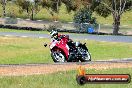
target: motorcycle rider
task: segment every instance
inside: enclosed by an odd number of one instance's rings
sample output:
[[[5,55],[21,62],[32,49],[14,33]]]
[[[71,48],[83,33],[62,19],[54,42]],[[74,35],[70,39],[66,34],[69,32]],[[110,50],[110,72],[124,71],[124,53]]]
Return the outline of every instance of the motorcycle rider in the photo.
[[[67,38],[68,40],[68,42],[73,42],[70,38],[69,40],[69,36],[67,35],[60,34],[56,31],[52,30],[50,33],[52,39],[53,37],[53,40],[57,40],[58,41],[63,38]]]
[[[68,35],[59,34],[57,31],[52,30],[50,33],[51,37],[53,40],[52,41],[56,40],[59,41],[63,38],[67,38],[68,40],[67,45],[69,46],[70,50],[69,51],[70,53],[68,61],[73,60],[71,59],[75,57],[72,56],[74,56],[72,52],[72,50],[74,50],[73,46],[74,48],[75,45],[74,43],[71,39],[70,40]]]
[[[50,33],[52,39],[57,40],[58,41],[60,37],[60,34],[57,33],[59,32],[52,30]]]
[[[67,35],[60,34],[56,31],[52,30],[50,33],[52,39],[55,40],[59,41],[60,40],[63,38],[67,38],[68,40],[67,45],[70,47],[68,48],[72,48],[74,46],[74,42],[70,39],[69,40],[69,36]]]
[[[69,47],[68,51],[69,49],[69,52],[67,60],[69,62],[74,61],[72,62],[76,61],[75,62],[77,61],[78,63],[79,59],[80,58],[82,58],[79,60],[83,61],[86,61],[82,59],[85,59],[84,57],[86,57],[80,52],[83,52],[79,49],[82,48],[83,49],[84,47],[87,57],[88,57],[87,51],[88,53],[87,46],[86,48],[85,44],[81,44],[81,47],[79,46],[80,42],[76,42],[74,43],[71,39],[70,40],[68,35],[66,35],[60,34],[56,31],[52,30],[50,33],[51,37],[53,40],[52,39],[53,42],[60,41],[61,41],[61,39],[65,38],[63,39],[67,41],[65,41],[66,43]]]

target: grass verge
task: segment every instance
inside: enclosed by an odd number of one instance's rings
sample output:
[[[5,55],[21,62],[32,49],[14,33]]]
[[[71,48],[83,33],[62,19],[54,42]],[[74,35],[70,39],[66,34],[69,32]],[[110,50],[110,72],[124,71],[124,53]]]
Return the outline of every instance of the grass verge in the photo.
[[[34,31],[26,30],[22,30],[12,29],[0,28],[0,32],[12,32],[25,33],[49,33],[46,31]]]
[[[8,77],[1,76],[0,79],[0,84],[1,82],[0,88],[81,88],[79,87],[84,88],[131,88],[132,86],[132,82],[131,82],[128,84],[87,84],[82,86],[78,85],[76,81],[76,77],[77,71],[69,71],[65,72],[59,72],[51,74],[43,75],[24,76],[6,76]],[[118,69],[113,69],[101,70],[97,70],[93,69],[87,70],[87,73],[92,74],[128,74],[132,75],[132,73],[131,68],[122,68]]]
[[[43,44],[46,43],[50,44],[50,39],[42,38],[44,39],[32,38],[26,38],[8,37],[2,37],[1,35],[0,40],[0,64],[17,64],[34,63],[53,63],[52,59],[50,55],[50,52],[49,47],[44,47]],[[82,43],[86,42],[87,44],[88,49],[89,47],[89,52],[90,52],[92,56],[92,60],[103,60],[114,59],[131,58],[132,56],[132,44],[130,43],[125,43],[107,42],[102,42],[87,40],[83,40],[81,41]]]

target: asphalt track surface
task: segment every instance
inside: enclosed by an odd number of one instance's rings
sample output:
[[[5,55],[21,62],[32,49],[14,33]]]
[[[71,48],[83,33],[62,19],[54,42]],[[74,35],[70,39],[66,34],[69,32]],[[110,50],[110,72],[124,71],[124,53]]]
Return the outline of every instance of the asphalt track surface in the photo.
[[[0,67],[8,67],[21,66],[39,66],[52,65],[74,65],[72,64],[80,65],[93,64],[101,64],[105,63],[103,64],[110,63],[132,63],[132,58],[125,58],[123,59],[119,59],[105,60],[101,60],[86,62],[72,62],[58,63],[39,63],[35,64],[37,63],[27,64],[0,64]]]
[[[6,65],[0,65],[0,76],[15,76],[34,75],[49,74],[58,72],[67,71],[74,70],[78,70],[79,67],[82,66],[86,69],[92,69],[101,70],[105,69],[120,68],[132,68],[132,58],[128,59],[118,60],[100,61],[92,61],[85,63],[80,63],[82,62],[78,63],[53,63],[55,64],[51,63],[47,63],[35,64],[16,64],[8,65],[10,64]]]
[[[115,42],[119,42],[132,43],[132,36],[119,36],[105,35],[94,35],[80,34],[68,34],[71,39],[76,39],[83,40],[81,39],[86,40],[93,40],[100,41]],[[24,37],[39,38],[50,38],[50,35],[48,34],[44,34],[40,33],[42,34],[38,33],[24,33],[10,32],[0,32],[0,36],[9,36]]]

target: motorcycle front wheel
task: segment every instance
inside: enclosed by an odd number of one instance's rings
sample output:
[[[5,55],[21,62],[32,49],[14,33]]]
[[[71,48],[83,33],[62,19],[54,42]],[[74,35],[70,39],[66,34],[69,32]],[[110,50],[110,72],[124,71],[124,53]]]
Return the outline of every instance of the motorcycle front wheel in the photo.
[[[51,54],[51,56],[54,62],[62,62],[60,63],[65,62],[65,55],[60,51],[52,51]]]
[[[81,63],[82,62],[86,62],[91,61],[91,56],[89,52],[90,51],[85,50],[87,49],[79,48],[79,50],[82,56],[82,58],[80,58]]]

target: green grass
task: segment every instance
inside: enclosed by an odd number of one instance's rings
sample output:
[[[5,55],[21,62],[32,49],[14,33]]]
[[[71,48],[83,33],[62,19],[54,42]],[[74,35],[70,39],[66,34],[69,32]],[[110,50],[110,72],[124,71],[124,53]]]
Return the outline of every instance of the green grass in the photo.
[[[50,52],[49,47],[46,47],[46,48],[42,45],[45,43],[50,43],[50,39],[46,39],[30,38],[26,38],[8,37],[0,37],[0,64],[16,64],[33,63],[53,63],[52,59],[50,55]],[[86,42],[90,52],[92,56],[92,60],[103,60],[112,59],[131,58],[132,56],[132,44],[130,43],[118,43],[104,42],[92,41],[88,40],[88,41],[85,40],[80,42]]]
[[[65,72],[59,72],[45,75],[41,75],[25,76],[1,76],[0,79],[0,88],[132,88],[132,82],[131,82],[128,84],[86,84],[82,86],[78,85],[76,81],[76,77],[77,71],[69,71]],[[130,68],[119,68],[121,69],[117,68],[119,69],[113,69],[101,70],[97,70],[93,69],[87,70],[87,73],[92,74],[128,74],[132,75],[132,71],[131,71],[132,69]]]
[[[7,64],[11,63],[10,64],[16,63],[20,64],[18,63],[39,63],[48,62],[52,62],[52,60],[48,57],[50,57],[49,53],[49,49],[48,48],[44,48],[43,46],[43,42],[49,42],[49,40],[47,39],[37,39],[33,38],[35,39],[31,38],[11,38],[1,37],[0,50],[0,57],[1,55],[0,60],[1,62],[0,63],[2,64],[6,63]]]
[[[30,18],[28,17],[26,12],[20,13],[19,12],[19,8],[15,5],[12,3],[8,3],[6,8],[7,16],[10,16],[11,12],[12,13],[17,17],[22,18],[26,19],[24,18]],[[62,5],[59,11],[59,14],[55,14],[58,15],[59,20],[63,22],[68,22],[73,21],[74,12],[68,13],[67,13],[65,5]],[[41,9],[35,16],[34,19],[43,20],[52,20],[52,17],[46,9],[42,8]],[[131,26],[132,22],[132,15],[131,17],[132,11],[128,11],[122,15],[121,20],[121,25],[129,25],[131,28],[132,24]],[[95,13],[92,15],[97,18],[97,22],[101,24],[110,24],[110,26],[113,22],[113,20],[112,15],[111,15],[106,18],[104,18],[100,16]],[[2,8],[1,8],[2,6],[0,5],[0,16],[2,16]]]
[[[132,18],[131,13],[132,15],[132,10],[130,11],[128,11],[124,13],[123,14],[121,17],[121,25],[129,25],[131,28],[132,24],[131,26],[132,22]],[[106,18],[104,18],[95,13],[92,15],[95,16],[97,18],[97,22],[99,22],[101,24],[107,24],[112,25],[113,21],[113,19],[112,15],[111,15]]]
[[[21,13],[20,14],[18,6],[12,3],[8,3],[6,8],[7,16],[11,16],[9,15],[13,13],[16,17],[20,18],[24,18],[25,19],[29,18],[26,12],[25,11]],[[53,13],[60,18],[58,19],[63,22],[67,22],[72,21],[72,18],[74,14],[73,12],[69,13],[66,11],[66,8],[63,4],[62,7],[61,7],[59,12],[61,12],[59,14]],[[44,8],[40,7],[42,9],[38,12],[36,12],[38,13],[34,15],[34,19],[37,20],[50,20],[51,22],[52,18],[53,18],[49,12],[49,11]],[[2,8],[1,7],[3,6],[0,5],[0,13],[1,11],[0,15],[2,18]]]
[[[49,34],[50,32],[47,31],[30,31],[30,30],[17,30],[17,29],[7,29],[7,28],[0,28],[0,32],[16,32],[16,33],[36,33],[36,34]],[[67,33],[67,32],[61,32],[61,34],[75,34],[75,35],[79,35],[77,33]],[[82,34],[82,35],[89,35],[89,34]],[[80,35],[80,34],[79,34]]]
[[[49,33],[46,31],[34,31],[26,30],[22,30],[12,29],[0,28],[0,32],[16,32],[20,33],[18,32],[22,33],[20,32],[25,33],[42,33],[40,34],[45,33]]]
[[[88,42],[87,42],[91,53],[93,61],[94,60],[98,60],[99,59],[103,60],[110,59],[117,59],[115,58],[119,59],[124,58],[128,58],[132,57],[131,54],[132,56],[132,49],[131,51],[132,47],[132,46],[128,44],[122,43],[117,43],[103,42],[105,43],[101,42],[95,42],[92,44],[91,44]]]

